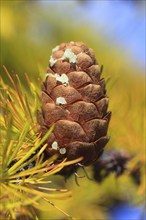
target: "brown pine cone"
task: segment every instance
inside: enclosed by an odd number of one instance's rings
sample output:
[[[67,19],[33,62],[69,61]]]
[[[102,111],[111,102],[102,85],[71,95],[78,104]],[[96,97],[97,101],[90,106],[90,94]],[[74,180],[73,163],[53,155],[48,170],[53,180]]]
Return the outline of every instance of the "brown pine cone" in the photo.
[[[42,87],[42,112],[41,127],[42,137],[54,123],[55,127],[51,135],[47,141],[48,146],[46,150],[48,157],[57,153],[59,154],[59,161],[67,157],[68,160],[75,159],[83,156],[84,158],[81,164],[87,165],[92,164],[101,154],[105,146],[109,139],[107,135],[108,126],[111,114],[111,112],[107,112],[108,104],[108,98],[106,94],[105,83],[104,78],[101,78],[101,70],[95,58],[93,50],[89,48],[82,42],[72,42],[68,43],[63,43],[52,50],[52,55],[50,59],[45,81]]]

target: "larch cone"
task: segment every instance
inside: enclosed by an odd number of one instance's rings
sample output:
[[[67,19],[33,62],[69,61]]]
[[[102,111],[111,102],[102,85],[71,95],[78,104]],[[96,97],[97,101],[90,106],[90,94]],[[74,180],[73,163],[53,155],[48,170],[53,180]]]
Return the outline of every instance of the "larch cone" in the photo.
[[[83,156],[82,165],[89,165],[95,162],[101,154],[109,139],[107,135],[108,125],[110,120],[111,112],[107,112],[108,106],[108,99],[105,87],[105,80],[101,76],[102,68],[100,68],[95,58],[93,50],[81,42],[70,42],[68,43],[63,43],[53,49],[52,52],[47,70],[46,78],[42,86],[42,99],[41,97],[42,105],[41,122],[40,124],[42,137],[54,123],[54,129],[50,137],[46,141],[47,145],[46,152],[47,156],[49,157],[57,153],[59,154],[58,161],[62,161],[65,157],[68,160],[76,159]]]

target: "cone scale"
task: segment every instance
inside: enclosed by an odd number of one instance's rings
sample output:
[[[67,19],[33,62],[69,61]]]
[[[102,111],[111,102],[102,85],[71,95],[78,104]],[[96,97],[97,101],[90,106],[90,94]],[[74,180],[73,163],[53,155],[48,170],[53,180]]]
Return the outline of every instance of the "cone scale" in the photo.
[[[58,161],[60,161],[65,158],[69,160],[75,159],[83,156],[82,164],[89,165],[95,162],[101,154],[106,144],[110,140],[107,135],[108,125],[110,120],[111,112],[107,112],[108,104],[108,98],[106,94],[105,83],[104,78],[101,78],[101,70],[95,58],[93,50],[89,48],[82,42],[72,42],[68,43],[63,43],[53,49],[52,52],[47,70],[46,78],[42,86],[42,107],[41,122],[40,124],[42,137],[54,123],[55,127],[51,135],[46,141],[47,145],[46,152],[47,156],[49,157],[57,153],[59,154]]]

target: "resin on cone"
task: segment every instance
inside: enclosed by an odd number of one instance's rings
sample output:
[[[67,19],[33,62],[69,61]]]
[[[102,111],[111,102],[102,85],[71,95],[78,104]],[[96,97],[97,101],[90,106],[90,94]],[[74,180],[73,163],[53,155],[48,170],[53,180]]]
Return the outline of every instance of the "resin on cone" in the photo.
[[[111,112],[107,112],[108,104],[108,98],[106,94],[105,83],[104,78],[101,78],[101,69],[96,59],[95,58],[93,50],[89,48],[82,42],[72,42],[68,43],[63,43],[53,49],[52,52],[47,70],[46,78],[42,86],[42,105],[41,124],[40,122],[42,137],[54,123],[55,126],[53,132],[46,142],[47,144],[46,153],[49,157],[57,153],[59,154],[58,161],[66,158],[70,160],[78,158],[82,156],[84,158],[81,163],[87,165],[94,163],[101,154],[105,146],[109,139],[107,135],[108,126],[111,114]]]

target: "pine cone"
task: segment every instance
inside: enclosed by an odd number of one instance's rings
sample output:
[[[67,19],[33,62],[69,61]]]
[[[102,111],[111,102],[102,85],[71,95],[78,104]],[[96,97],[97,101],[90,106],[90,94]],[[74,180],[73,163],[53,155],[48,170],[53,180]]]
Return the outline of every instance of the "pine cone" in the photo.
[[[119,150],[113,149],[109,149],[111,150],[108,150],[104,153],[103,154],[101,158],[97,161],[95,163],[93,166],[93,171],[94,179],[98,182],[102,182],[105,178],[106,177],[110,175],[111,173],[115,173],[116,178],[117,177],[123,174],[127,168],[128,161],[129,162],[132,158],[133,157],[121,149]]]
[[[94,56],[93,50],[84,45],[82,42],[72,42],[68,43],[63,43],[52,50],[52,55],[50,58],[49,64],[45,81],[42,87],[42,109],[41,130],[43,137],[53,123],[55,127],[51,135],[47,141],[48,146],[46,150],[49,157],[57,153],[59,154],[59,161],[65,158],[69,160],[75,159],[83,156],[82,164],[87,165],[92,164],[101,154],[105,146],[109,139],[106,135],[111,114],[111,112],[107,112],[108,104],[108,99],[106,93],[104,78],[100,78],[101,70]]]

